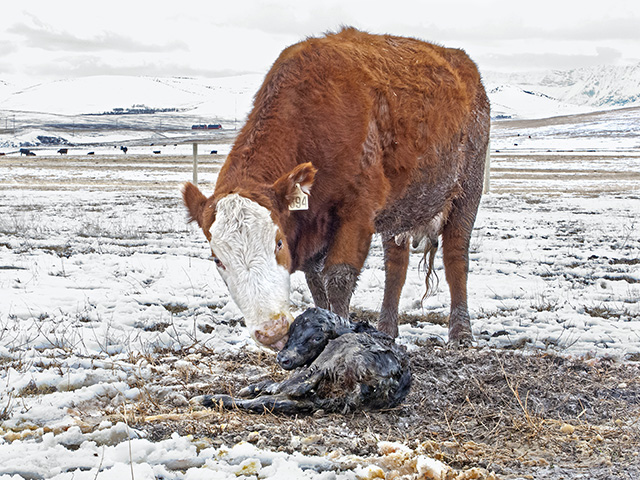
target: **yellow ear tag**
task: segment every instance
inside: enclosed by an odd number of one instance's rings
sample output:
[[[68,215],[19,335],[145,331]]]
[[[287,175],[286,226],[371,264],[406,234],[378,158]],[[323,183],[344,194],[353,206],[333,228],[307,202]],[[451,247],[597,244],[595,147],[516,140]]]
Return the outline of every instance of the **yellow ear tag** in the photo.
[[[308,194],[302,191],[300,184],[296,183],[294,193],[291,201],[288,208],[292,211],[308,210]]]

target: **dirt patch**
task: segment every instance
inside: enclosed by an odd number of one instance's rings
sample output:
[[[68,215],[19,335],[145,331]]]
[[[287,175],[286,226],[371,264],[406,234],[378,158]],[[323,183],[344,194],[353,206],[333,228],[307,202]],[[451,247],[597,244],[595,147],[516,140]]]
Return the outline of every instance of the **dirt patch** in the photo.
[[[245,440],[270,450],[345,459],[350,455],[365,459],[377,455],[380,441],[402,442],[410,448],[440,460],[460,471],[479,467],[502,478],[588,478],[592,479],[635,478],[640,474],[640,366],[635,363],[621,363],[608,359],[569,359],[547,354],[485,349],[458,350],[431,344],[410,353],[414,379],[411,393],[399,408],[385,411],[289,416],[218,410],[193,411],[184,400],[198,394],[233,393],[248,384],[266,378],[281,380],[288,375],[276,365],[272,354],[242,350],[237,354],[190,354],[195,367],[175,369],[141,385],[146,393],[135,405],[129,407],[130,423],[147,433],[151,440],[165,439],[174,432],[204,439],[209,446],[232,445]],[[171,402],[167,390],[177,394],[180,400]]]

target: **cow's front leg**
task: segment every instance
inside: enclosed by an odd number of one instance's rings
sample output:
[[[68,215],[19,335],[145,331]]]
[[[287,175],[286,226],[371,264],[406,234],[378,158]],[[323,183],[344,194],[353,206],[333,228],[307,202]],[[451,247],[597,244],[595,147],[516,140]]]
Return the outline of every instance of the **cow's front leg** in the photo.
[[[407,269],[409,261],[409,241],[406,239],[397,244],[394,236],[383,241],[384,255],[385,279],[385,286],[382,307],[378,324],[378,329],[383,332],[394,338],[398,336],[398,305],[402,289],[405,282]]]
[[[324,275],[325,286],[331,311],[344,318],[348,318],[350,300],[357,283],[358,277],[368,253],[373,233],[373,224],[368,222],[347,222],[342,224],[335,236],[325,262]]]
[[[315,306],[321,308],[329,310],[330,306],[325,285],[324,277],[322,272],[326,255],[326,253],[315,255],[304,264],[303,269],[307,283],[311,293]]]

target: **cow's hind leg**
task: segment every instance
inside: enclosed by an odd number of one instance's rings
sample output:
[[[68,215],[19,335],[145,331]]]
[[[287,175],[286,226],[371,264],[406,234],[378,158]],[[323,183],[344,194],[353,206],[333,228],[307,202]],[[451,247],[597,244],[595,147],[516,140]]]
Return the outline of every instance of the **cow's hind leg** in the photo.
[[[443,260],[446,278],[450,289],[451,303],[449,322],[449,343],[469,343],[472,339],[470,320],[467,302],[467,288],[469,235],[465,231],[453,226],[445,226],[443,233]]]
[[[408,240],[403,240],[400,244],[396,243],[395,237],[391,237],[383,241],[385,274],[385,287],[382,307],[378,324],[378,329],[394,338],[398,336],[398,308],[399,300],[403,286],[405,282],[407,269],[409,261],[409,244]]]
[[[473,340],[467,302],[467,282],[469,263],[469,247],[474,223],[481,196],[482,186],[482,171],[471,177],[472,178],[464,188],[465,194],[454,201],[453,206],[443,230],[442,238],[443,258],[446,279],[449,286],[451,299],[451,307],[449,321],[449,342],[453,344],[469,344]],[[478,168],[474,164],[474,171]],[[481,163],[479,168],[484,168]]]

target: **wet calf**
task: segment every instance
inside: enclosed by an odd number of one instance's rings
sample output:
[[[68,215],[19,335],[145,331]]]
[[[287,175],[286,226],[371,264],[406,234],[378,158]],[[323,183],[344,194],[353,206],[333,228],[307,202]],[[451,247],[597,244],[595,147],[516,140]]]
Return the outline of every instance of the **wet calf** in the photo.
[[[278,363],[285,369],[290,370],[301,367],[286,380],[281,382],[266,381],[246,387],[239,392],[240,396],[251,398],[240,399],[225,395],[202,396],[193,398],[192,402],[212,407],[221,405],[226,408],[239,408],[258,412],[271,411],[285,413],[309,412],[320,409],[330,412],[345,412],[363,409],[376,409],[391,408],[400,404],[409,392],[412,378],[407,355],[403,347],[398,346],[392,338],[364,322],[352,322],[324,309],[312,308],[296,318],[289,331],[289,339],[277,358]]]

